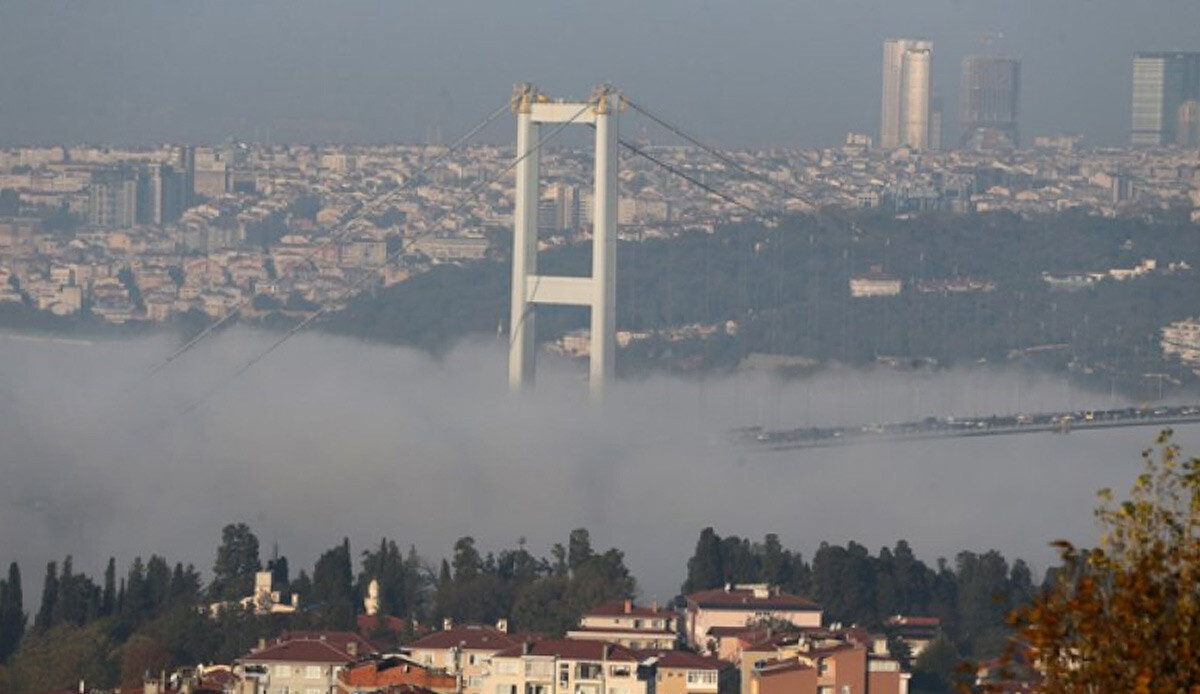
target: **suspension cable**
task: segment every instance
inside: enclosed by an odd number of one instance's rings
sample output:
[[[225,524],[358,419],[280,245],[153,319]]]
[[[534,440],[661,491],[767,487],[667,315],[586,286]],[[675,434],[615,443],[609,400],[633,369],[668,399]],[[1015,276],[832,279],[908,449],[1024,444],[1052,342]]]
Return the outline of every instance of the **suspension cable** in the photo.
[[[817,210],[818,206],[810,199],[794,190],[788,188],[760,172],[754,171],[735,159],[727,153],[705,144],[698,138],[691,135],[683,129],[651,112],[643,106],[622,94],[623,102],[631,108],[657,124],[711,155],[727,165],[736,169],[746,175],[773,188],[779,192],[804,204],[813,210]]]
[[[327,303],[305,318],[218,383],[175,415],[171,420],[177,420],[196,410],[220,391],[279,348],[297,334],[329,311],[332,303]],[[479,194],[505,176],[527,158],[536,154],[548,143],[593,106],[590,101],[585,104],[566,121],[560,123],[545,138],[539,138],[537,144],[517,157],[498,172],[475,185],[453,209],[439,217],[439,221],[455,216],[467,208]],[[431,231],[413,237],[390,254],[384,263],[384,267],[401,256],[418,241],[429,236]],[[347,287],[337,298],[337,302],[349,297],[368,280],[375,278],[373,272],[361,276]]]
[[[308,264],[323,251],[353,231],[355,223],[366,219],[376,208],[380,207],[405,191],[437,165],[453,154],[510,108],[510,102],[506,102],[491,113],[485,119],[459,138],[442,153],[422,165],[420,169],[402,185],[369,204],[353,216],[339,223],[339,230],[331,234],[329,238],[299,257],[301,261],[296,267]],[[239,302],[226,313],[173,351],[164,359],[146,373],[142,380],[154,376],[240,314],[243,309],[251,303],[252,299],[247,298]]]

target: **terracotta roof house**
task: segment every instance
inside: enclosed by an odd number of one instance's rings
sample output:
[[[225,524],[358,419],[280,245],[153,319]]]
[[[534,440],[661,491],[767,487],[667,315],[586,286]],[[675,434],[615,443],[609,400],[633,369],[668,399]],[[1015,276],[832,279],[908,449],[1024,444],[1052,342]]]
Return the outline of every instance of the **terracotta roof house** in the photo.
[[[463,694],[480,694],[486,691],[480,688],[485,674],[495,653],[520,644],[522,639],[507,632],[507,620],[501,620],[495,627],[484,625],[454,625],[448,620],[443,625],[443,630],[431,633],[407,645],[405,650],[414,662],[461,678]]]
[[[238,660],[235,672],[256,683],[254,694],[331,694],[335,687],[338,675],[343,668],[371,652],[372,646],[365,640],[353,632],[286,632],[275,641],[261,643],[258,647]]]
[[[739,686],[738,670],[732,664],[713,657],[680,650],[662,650],[658,651],[640,651],[643,666],[653,668],[655,683],[655,694],[737,694]]]
[[[746,627],[767,620],[785,622],[797,627],[820,627],[822,618],[821,606],[808,599],[782,592],[777,587],[764,584],[732,585],[691,594],[686,599],[686,638],[690,646],[703,652],[710,653],[717,651],[717,641],[710,632],[713,628]]]
[[[636,605],[631,599],[599,605],[582,616],[580,626],[568,632],[567,638],[605,641],[618,644],[634,650],[645,649],[667,649],[676,647],[678,639],[678,615],[673,610],[660,609],[656,603],[648,607]]]
[[[484,678],[483,691],[489,694],[553,694],[557,692],[569,692],[573,694],[652,694],[654,689],[646,668],[639,667],[641,659],[637,653],[619,645],[589,640],[548,639],[522,644],[495,654],[489,674]]]
[[[347,667],[338,674],[337,683],[338,694],[362,694],[400,687],[411,686],[441,694],[449,694],[457,690],[458,680],[454,675],[428,668],[403,657],[395,656],[386,656],[381,658],[358,662]]]

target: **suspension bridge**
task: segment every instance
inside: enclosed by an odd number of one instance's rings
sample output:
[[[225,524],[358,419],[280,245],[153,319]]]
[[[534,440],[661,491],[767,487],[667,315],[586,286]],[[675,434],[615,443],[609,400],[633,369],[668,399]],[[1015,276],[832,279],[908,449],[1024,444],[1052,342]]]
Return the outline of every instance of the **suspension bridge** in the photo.
[[[511,301],[508,334],[510,388],[516,392],[530,387],[534,380],[536,348],[534,333],[537,305],[550,304],[584,307],[590,310],[589,388],[594,400],[600,400],[615,374],[616,287],[619,276],[616,263],[619,150],[646,161],[773,229],[797,209],[813,214],[819,224],[854,225],[831,210],[821,209],[799,191],[744,164],[737,158],[709,144],[610,85],[601,85],[582,101],[554,100],[531,84],[516,87],[511,97],[436,156],[428,160],[403,184],[347,214],[309,254],[312,258],[354,233],[357,224],[382,211],[400,195],[411,190],[425,173],[462,150],[469,142],[508,111],[515,115],[517,123],[516,149],[512,161],[470,186],[438,221],[456,219],[468,211],[485,192],[510,174],[515,176]],[[1200,421],[1200,410],[1193,408],[1162,414],[1118,411],[1057,413],[1027,417],[998,415],[965,419],[926,420],[897,424],[775,430],[752,427],[734,430],[737,441],[778,448],[825,446],[871,441],[899,441],[960,436],[984,436],[1136,426],[1183,424]],[[539,159],[542,151],[568,127],[579,124],[594,130],[594,172],[591,275],[580,277],[544,275],[538,272]],[[729,171],[769,188],[789,203],[790,213],[759,209],[650,151],[619,136],[619,120],[625,111],[632,111],[721,163]],[[375,277],[365,273],[346,286],[342,294],[287,329],[183,408],[178,418],[192,412],[350,297],[368,288]],[[251,302],[247,298],[172,351],[145,374],[148,379],[170,366],[235,319]],[[431,233],[412,233],[387,256],[384,268],[396,262]]]

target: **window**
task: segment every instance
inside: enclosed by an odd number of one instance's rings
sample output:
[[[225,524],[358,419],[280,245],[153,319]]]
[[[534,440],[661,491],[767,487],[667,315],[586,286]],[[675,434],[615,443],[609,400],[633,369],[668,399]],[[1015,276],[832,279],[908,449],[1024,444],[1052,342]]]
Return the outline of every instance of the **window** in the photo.
[[[576,670],[576,679],[582,679],[591,680],[600,679],[602,675],[602,666],[598,663],[584,662],[578,664]]]
[[[560,665],[559,672],[559,681],[561,685],[565,685],[569,682],[570,674],[570,664],[564,663]]]
[[[477,688],[481,686],[482,682],[482,676],[472,676],[468,678],[468,686],[473,688]]]
[[[531,679],[551,680],[553,676],[553,663],[545,660],[533,660],[525,662],[525,677]]]
[[[275,665],[275,676],[279,678],[290,678],[292,675],[292,669],[290,665]]]
[[[687,683],[690,685],[713,685],[717,684],[718,677],[718,673],[714,671],[702,670],[689,670],[687,673]]]
[[[284,687],[276,689],[276,694],[288,694],[288,688]]]
[[[525,694],[548,694],[548,689],[547,685],[534,683],[527,683],[525,686]]]
[[[635,619],[637,620],[634,620],[634,625],[633,625],[635,629],[642,629],[644,624],[643,620],[639,619]]]
[[[516,661],[510,660],[501,660],[496,662],[496,670],[498,675],[517,675],[519,671],[519,665]]]
[[[308,688],[305,690],[305,694],[323,694],[323,690],[319,688]]]
[[[629,677],[632,671],[630,666],[626,664],[620,665],[611,665],[609,673],[613,677]]]
[[[829,665],[827,659],[820,659],[818,662],[818,676],[826,676],[829,671]]]
[[[477,656],[473,653],[468,655],[468,664],[471,665],[475,665],[477,661],[476,660]]]
[[[517,694],[517,686],[514,684],[497,684],[495,687],[495,694]]]
[[[306,667],[305,676],[308,679],[318,679],[322,677],[322,667],[310,665]],[[312,694],[311,692],[306,694]]]

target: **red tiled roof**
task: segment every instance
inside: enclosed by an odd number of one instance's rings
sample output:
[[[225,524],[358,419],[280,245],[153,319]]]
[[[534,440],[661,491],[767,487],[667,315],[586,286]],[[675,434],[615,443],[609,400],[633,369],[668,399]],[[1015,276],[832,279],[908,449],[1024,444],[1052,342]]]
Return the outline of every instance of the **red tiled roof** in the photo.
[[[687,651],[671,650],[643,650],[637,652],[642,659],[655,658],[658,668],[700,670],[718,670],[733,667],[731,663],[726,662],[714,657],[704,656]]]
[[[462,625],[429,634],[408,645],[410,649],[438,650],[459,647],[468,650],[499,651],[523,643],[520,638],[489,626]]]
[[[433,672],[428,668],[399,657],[357,664],[339,673],[339,682],[346,688],[366,688],[373,689],[406,685],[445,691],[454,690],[457,686],[457,679],[451,675]]]
[[[637,629],[630,627],[620,627],[616,626],[610,627],[599,626],[589,627],[581,626],[570,630],[570,633],[591,633],[595,634],[608,633],[634,635],[644,635],[648,637],[667,638],[675,638],[676,632],[663,629]]]
[[[584,617],[604,617],[631,616],[668,619],[676,616],[673,611],[666,609],[641,606],[623,601],[615,601],[594,607],[585,613]],[[629,610],[626,609],[628,603]]]
[[[640,661],[636,653],[625,647],[600,641],[561,639],[546,639],[516,646],[498,653],[495,657],[519,657],[523,655],[550,656],[573,660],[613,661],[636,662]]]
[[[756,597],[753,589],[744,588],[716,589],[698,592],[687,596],[689,607],[694,606],[706,609],[721,609],[787,611],[817,611],[821,609],[818,604],[808,599],[781,592],[770,592],[766,597]]]
[[[279,638],[260,649],[255,649],[241,659],[242,662],[294,662],[317,663],[344,663],[352,661],[371,652],[373,646],[357,635],[350,632],[331,632],[286,632]]]
[[[790,659],[786,660],[768,660],[760,667],[756,668],[756,674],[761,677],[795,671],[810,670],[812,667],[795,659]]]

